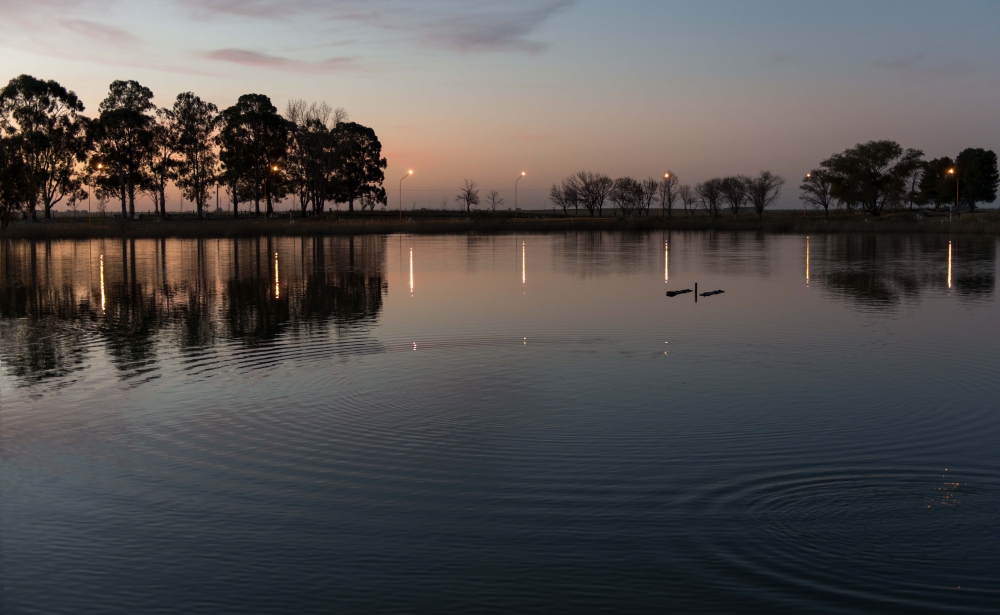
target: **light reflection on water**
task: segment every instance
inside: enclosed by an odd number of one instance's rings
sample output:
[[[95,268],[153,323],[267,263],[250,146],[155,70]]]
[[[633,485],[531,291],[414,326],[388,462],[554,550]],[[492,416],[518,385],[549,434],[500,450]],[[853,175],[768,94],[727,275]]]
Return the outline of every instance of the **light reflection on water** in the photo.
[[[3,405],[5,607],[13,612],[527,612],[561,610],[622,612],[991,612],[1000,598],[1000,462],[995,370],[1000,361],[1000,326],[995,295],[997,241],[988,237],[830,235],[806,237],[688,233],[580,235],[298,238],[183,241],[145,240],[0,244],[0,395]],[[695,284],[727,293],[700,300],[663,293]],[[524,293],[529,268],[534,292]]]

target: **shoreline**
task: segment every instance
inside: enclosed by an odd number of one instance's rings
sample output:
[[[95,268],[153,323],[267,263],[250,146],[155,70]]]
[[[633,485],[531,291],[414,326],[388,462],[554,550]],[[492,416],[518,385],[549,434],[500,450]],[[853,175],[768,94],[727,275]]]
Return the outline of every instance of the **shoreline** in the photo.
[[[165,221],[148,218],[132,220],[92,219],[88,225],[86,218],[11,223],[0,235],[0,239],[38,240],[108,238],[226,238],[272,236],[360,235],[405,233],[416,234],[497,234],[520,233],[687,231],[755,232],[782,234],[866,233],[963,234],[1000,235],[1000,211],[989,210],[955,217],[949,224],[947,214],[934,213],[920,220],[911,212],[892,213],[873,219],[838,211],[828,219],[820,212],[810,212],[807,216],[792,211],[768,212],[762,220],[754,216],[712,218],[705,215],[632,218],[627,219],[553,216],[526,212],[516,219],[507,215],[444,215],[440,212],[412,212],[402,221],[382,212],[363,214],[334,214],[325,219],[307,218],[288,219],[276,218],[169,219]]]

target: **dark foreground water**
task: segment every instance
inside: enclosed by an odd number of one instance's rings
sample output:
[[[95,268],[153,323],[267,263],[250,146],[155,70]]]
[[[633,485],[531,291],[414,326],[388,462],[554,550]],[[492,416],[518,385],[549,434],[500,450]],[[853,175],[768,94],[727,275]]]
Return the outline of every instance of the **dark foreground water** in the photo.
[[[4,613],[478,613],[483,612],[996,613],[1000,605],[1000,315],[996,298],[997,238],[935,237],[572,234],[488,237],[392,237],[0,244],[3,604]],[[695,287],[722,295],[665,297],[665,291]]]

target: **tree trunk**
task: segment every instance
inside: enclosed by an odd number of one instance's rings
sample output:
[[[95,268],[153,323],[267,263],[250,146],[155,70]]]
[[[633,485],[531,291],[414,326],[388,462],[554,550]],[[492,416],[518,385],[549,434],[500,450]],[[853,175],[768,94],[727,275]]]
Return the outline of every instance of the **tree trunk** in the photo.
[[[120,178],[120,189],[121,199],[122,217],[123,219],[127,217],[127,209],[125,181],[124,171],[121,168],[119,172]]]

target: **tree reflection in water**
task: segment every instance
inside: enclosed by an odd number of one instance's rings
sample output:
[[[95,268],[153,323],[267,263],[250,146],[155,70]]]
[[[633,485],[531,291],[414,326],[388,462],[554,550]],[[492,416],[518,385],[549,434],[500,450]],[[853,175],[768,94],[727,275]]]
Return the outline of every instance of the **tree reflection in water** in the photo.
[[[91,347],[102,346],[123,380],[140,377],[155,370],[158,355],[167,345],[188,353],[230,340],[251,346],[269,343],[283,335],[314,334],[332,329],[337,334],[367,326],[378,318],[387,286],[385,279],[385,237],[270,238],[227,240],[97,240],[89,242],[1,242],[0,247],[0,356],[7,371],[26,384],[65,376],[84,364]],[[101,307],[102,284],[105,292],[105,309]]]

